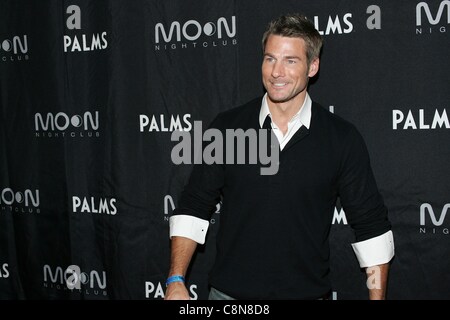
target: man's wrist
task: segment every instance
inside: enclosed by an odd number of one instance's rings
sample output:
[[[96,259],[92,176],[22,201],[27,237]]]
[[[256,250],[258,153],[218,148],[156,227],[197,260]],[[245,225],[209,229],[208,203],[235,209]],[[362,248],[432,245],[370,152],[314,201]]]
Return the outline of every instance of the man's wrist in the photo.
[[[184,284],[185,282],[185,280],[184,276],[180,275],[175,275],[168,277],[166,281],[166,288],[169,284],[173,283],[180,282]]]

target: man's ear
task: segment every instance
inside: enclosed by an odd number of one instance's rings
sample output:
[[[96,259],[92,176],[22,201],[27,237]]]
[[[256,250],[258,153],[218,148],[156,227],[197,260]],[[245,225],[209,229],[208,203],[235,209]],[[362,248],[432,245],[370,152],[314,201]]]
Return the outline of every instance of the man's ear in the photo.
[[[308,77],[312,78],[313,77],[316,75],[319,70],[320,60],[319,58],[315,58],[310,64],[309,68]]]

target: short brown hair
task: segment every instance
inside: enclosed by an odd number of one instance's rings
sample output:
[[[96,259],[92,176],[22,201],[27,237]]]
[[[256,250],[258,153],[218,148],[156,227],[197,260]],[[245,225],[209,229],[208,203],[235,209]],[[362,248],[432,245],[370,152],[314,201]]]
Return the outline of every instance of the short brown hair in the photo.
[[[264,52],[267,40],[270,35],[277,35],[287,37],[294,37],[303,39],[306,43],[307,57],[307,63],[310,64],[313,59],[319,57],[322,46],[323,40],[320,34],[315,28],[314,24],[307,19],[303,14],[294,13],[283,15],[271,21],[263,35],[262,42],[263,50]]]

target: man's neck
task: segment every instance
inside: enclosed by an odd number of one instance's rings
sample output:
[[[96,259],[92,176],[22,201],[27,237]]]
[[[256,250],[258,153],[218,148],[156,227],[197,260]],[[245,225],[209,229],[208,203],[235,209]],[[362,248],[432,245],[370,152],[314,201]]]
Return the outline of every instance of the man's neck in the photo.
[[[278,122],[281,124],[287,124],[294,116],[300,109],[303,105],[306,98],[306,91],[299,94],[291,100],[284,102],[274,102],[267,95],[267,103],[272,117],[272,121],[274,121],[278,126]]]

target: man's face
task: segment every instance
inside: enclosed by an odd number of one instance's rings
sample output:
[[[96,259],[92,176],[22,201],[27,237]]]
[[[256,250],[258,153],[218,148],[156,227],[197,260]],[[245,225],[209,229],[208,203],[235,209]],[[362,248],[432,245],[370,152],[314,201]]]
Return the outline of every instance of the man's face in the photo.
[[[297,38],[286,37],[275,35],[270,35],[267,40],[262,65],[262,79],[270,100],[275,103],[281,103],[295,100],[302,93],[300,96],[304,97],[308,82],[308,77],[312,77],[317,73],[319,64],[319,58],[312,61],[308,69],[307,62],[306,45],[303,39]]]

